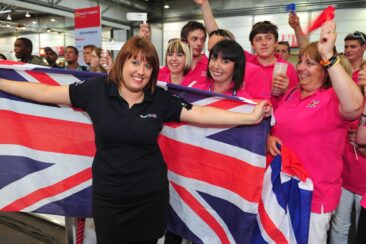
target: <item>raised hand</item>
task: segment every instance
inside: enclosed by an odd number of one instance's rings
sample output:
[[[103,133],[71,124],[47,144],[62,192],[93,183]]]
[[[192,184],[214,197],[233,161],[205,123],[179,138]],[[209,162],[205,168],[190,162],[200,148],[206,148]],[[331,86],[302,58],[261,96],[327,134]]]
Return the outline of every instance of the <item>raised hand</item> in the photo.
[[[201,5],[207,1],[209,0],[194,0],[194,1],[196,4],[201,6]]]
[[[327,60],[333,56],[334,54],[334,49],[336,37],[337,36],[336,31],[336,25],[334,21],[328,21],[321,27],[320,39],[318,43],[318,50],[323,60]]]
[[[288,22],[291,28],[292,27],[294,29],[299,28],[300,26],[300,21],[298,15],[297,16],[296,12],[293,12],[289,13],[289,15]]]

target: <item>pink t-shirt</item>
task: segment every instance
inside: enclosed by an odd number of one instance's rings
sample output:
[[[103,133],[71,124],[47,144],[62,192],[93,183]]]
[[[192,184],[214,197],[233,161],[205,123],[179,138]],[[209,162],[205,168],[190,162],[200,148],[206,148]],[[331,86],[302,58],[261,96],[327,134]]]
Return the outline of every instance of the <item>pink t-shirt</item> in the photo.
[[[206,76],[208,63],[208,59],[206,55],[202,53],[201,57],[197,63],[195,69],[190,71],[186,76],[186,80],[191,82],[196,81],[196,83],[206,82]]]
[[[245,72],[244,79],[244,88],[251,97],[257,99],[270,99],[271,97],[271,90],[270,81],[269,79],[266,75],[262,68],[250,62],[246,62]]]
[[[197,83],[192,86],[194,88],[202,90],[214,92],[212,89],[213,89],[213,80],[210,79],[205,82]],[[251,99],[252,98],[253,98],[243,87],[239,90],[238,90],[236,94],[234,94],[232,89],[230,89],[224,92],[223,94],[231,96],[237,96]],[[233,87],[234,83],[232,81],[232,86],[230,87]]]
[[[245,72],[244,79],[244,83],[241,89],[237,91],[236,96],[239,96],[247,98],[260,99],[270,99],[270,88],[269,83],[264,72],[260,67],[249,62],[246,62]],[[205,82],[197,83],[192,86],[197,89],[206,90],[210,90],[211,87],[213,87],[213,80],[206,80]],[[230,90],[223,94],[230,95],[234,95],[231,88]],[[234,84],[232,82],[232,87]]]
[[[270,90],[272,86],[272,82],[273,74],[274,64],[269,65],[265,66],[260,63],[259,63],[257,55],[254,55],[246,51],[245,52],[246,60],[262,68],[265,73],[267,78],[270,83]],[[289,83],[288,90],[298,85],[299,82],[296,70],[294,66],[290,63],[280,57],[279,55],[275,54],[276,60],[277,58],[276,62],[287,63],[288,65],[287,71],[286,74],[289,79]],[[273,96],[271,96],[271,102],[274,109],[276,109],[280,100],[282,96],[277,97]]]
[[[312,212],[320,213],[323,205],[324,212],[330,212],[336,209],[340,199],[342,182],[341,178],[343,161],[342,160],[342,154],[345,144],[347,129],[347,122],[342,117],[339,111],[339,101],[333,89],[319,89],[313,94],[301,100],[301,91],[299,87],[288,91],[283,97],[275,113],[276,124],[272,129],[272,135],[279,137],[285,145],[295,153],[301,161],[313,182],[314,186],[312,205]]]
[[[355,152],[354,147],[350,143],[347,136],[346,143],[343,158],[344,163],[342,176],[343,180],[343,187],[350,191],[359,195],[363,195],[366,191],[366,156],[364,156],[360,153]],[[358,124],[358,120],[349,123],[349,127],[353,129],[357,129]]]
[[[361,199],[361,203],[360,203],[363,208],[366,208],[366,192],[363,196],[362,201]]]
[[[358,76],[360,69],[358,69],[352,73],[352,77],[353,81],[356,81],[354,82],[358,83]]]
[[[160,68],[158,76],[158,80],[161,81],[167,82],[168,83],[172,83],[171,80],[171,76],[170,71],[167,66],[163,66],[165,67]],[[188,86],[191,82],[192,81],[188,79],[190,78],[186,76],[184,76],[182,81],[180,85],[183,86]]]

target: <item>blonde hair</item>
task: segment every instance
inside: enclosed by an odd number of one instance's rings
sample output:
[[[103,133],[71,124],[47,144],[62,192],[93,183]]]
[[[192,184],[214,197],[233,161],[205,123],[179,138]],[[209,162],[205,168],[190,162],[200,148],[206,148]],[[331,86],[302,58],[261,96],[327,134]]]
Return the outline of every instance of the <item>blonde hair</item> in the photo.
[[[165,63],[167,66],[167,54],[170,53],[183,53],[185,57],[185,63],[184,67],[183,74],[184,75],[188,74],[189,71],[192,63],[192,54],[187,44],[178,39],[169,42],[166,52],[165,59]]]

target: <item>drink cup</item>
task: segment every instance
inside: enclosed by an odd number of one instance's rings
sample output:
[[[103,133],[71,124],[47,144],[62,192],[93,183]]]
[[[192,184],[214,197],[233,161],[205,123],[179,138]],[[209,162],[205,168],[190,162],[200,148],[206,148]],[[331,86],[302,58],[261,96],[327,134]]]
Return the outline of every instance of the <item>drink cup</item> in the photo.
[[[286,63],[276,62],[274,66],[273,75],[273,79],[279,74],[283,74],[285,75],[287,71],[288,64]],[[272,87],[271,92],[272,96],[280,96],[281,92],[281,89],[272,85]]]

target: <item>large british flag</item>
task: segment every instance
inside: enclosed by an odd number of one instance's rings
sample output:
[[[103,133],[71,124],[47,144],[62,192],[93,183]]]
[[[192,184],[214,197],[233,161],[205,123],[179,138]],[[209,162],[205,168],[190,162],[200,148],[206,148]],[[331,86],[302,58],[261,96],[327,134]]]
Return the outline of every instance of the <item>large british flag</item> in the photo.
[[[280,197],[272,197],[269,201],[267,192],[272,192],[272,196],[282,196],[278,189],[279,184],[268,179],[268,170],[272,170],[270,175],[283,171],[281,166],[266,168],[265,145],[270,123],[266,120],[258,125],[235,127],[209,127],[180,123],[171,123],[164,126],[159,142],[169,169],[171,211],[169,225],[171,231],[197,243],[225,243],[278,242],[287,243],[307,235],[307,226],[297,229],[296,220],[304,215],[296,215],[293,206],[287,207],[290,202],[279,201]],[[92,177],[91,172],[91,165],[95,150],[93,129],[89,118],[84,112],[66,106],[39,104],[0,92],[0,211],[21,211],[58,214],[68,216],[91,216],[90,194]],[[12,62],[0,61],[0,77],[21,81],[28,81],[59,85],[92,78],[101,74],[82,72],[71,72]],[[194,104],[217,107],[234,111],[250,111],[254,108],[250,101],[244,102],[240,99],[217,95],[172,85],[161,84],[174,93]],[[293,186],[299,186],[299,181],[291,181]],[[294,174],[290,178],[305,180]],[[285,217],[279,222],[278,213]],[[289,179],[279,185],[285,187]],[[262,191],[263,178],[266,190]],[[303,202],[302,196],[295,201]],[[273,203],[278,208],[269,208]],[[290,232],[285,227],[293,228]],[[282,212],[274,211],[283,208]],[[279,240],[278,233],[282,233]],[[283,221],[290,223],[286,225]]]
[[[160,145],[169,169],[171,215],[170,216],[169,230],[197,243],[250,243],[254,227],[257,222],[256,218],[266,163],[265,152],[265,147],[269,126],[268,120],[257,125],[234,127],[205,127],[189,124],[170,124],[165,126],[160,136]],[[250,112],[254,105],[222,96],[210,96],[195,92],[190,93],[176,90],[176,93],[194,104],[217,107],[233,111]],[[172,91],[175,85],[170,85]]]
[[[5,93],[0,92],[0,202],[0,211],[22,211],[29,212],[50,213],[68,216],[91,216],[90,197],[92,177],[91,172],[91,165],[95,151],[94,136],[90,119],[84,112],[76,110],[68,106],[64,106],[34,103]],[[27,82],[35,82],[56,85],[66,85],[78,81],[92,78],[99,75],[85,72],[71,72],[9,61],[0,61],[0,77],[9,79]]]

